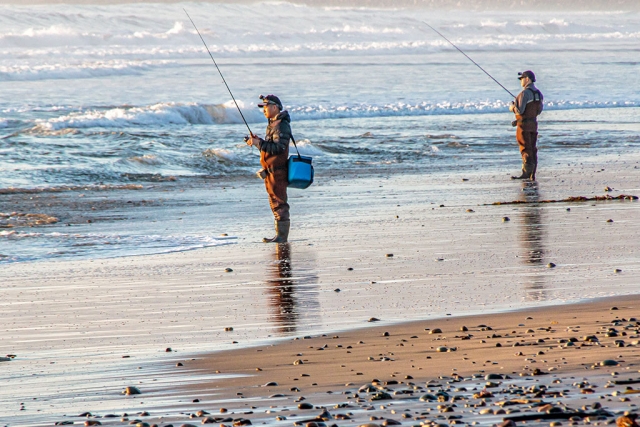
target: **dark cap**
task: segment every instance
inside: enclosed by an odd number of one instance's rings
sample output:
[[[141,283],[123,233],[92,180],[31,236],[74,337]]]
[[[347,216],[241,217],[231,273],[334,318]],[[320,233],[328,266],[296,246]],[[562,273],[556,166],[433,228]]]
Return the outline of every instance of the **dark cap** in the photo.
[[[281,102],[277,96],[273,95],[269,95],[265,96],[261,95],[260,96],[259,98],[263,101],[261,104],[257,104],[259,108],[263,108],[266,105],[272,104],[277,105],[280,110],[282,110],[283,106]]]
[[[518,79],[527,78],[528,78],[533,82],[537,81],[536,80],[535,75],[532,71],[528,70],[527,71],[521,72],[518,73],[519,76]]]

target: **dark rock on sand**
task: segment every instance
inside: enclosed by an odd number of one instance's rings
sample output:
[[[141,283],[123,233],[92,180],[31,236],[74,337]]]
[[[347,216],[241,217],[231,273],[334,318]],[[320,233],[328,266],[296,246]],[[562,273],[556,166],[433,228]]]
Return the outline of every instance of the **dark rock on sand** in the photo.
[[[141,394],[141,392],[137,387],[133,386],[129,386],[125,388],[125,389],[122,393],[122,394],[129,395],[136,395]]]

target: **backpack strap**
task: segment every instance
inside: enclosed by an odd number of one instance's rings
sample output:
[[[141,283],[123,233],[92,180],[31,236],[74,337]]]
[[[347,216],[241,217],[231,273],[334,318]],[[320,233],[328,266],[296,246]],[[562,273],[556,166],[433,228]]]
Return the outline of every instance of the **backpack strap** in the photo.
[[[299,159],[301,159],[301,157],[298,149],[294,138],[293,135],[291,135],[291,139],[293,143],[297,153]]]

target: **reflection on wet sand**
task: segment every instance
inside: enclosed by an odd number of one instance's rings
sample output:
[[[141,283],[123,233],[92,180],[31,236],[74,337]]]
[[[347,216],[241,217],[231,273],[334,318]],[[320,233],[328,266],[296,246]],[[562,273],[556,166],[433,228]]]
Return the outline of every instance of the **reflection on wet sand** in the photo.
[[[537,183],[524,182],[522,194],[523,200],[531,204],[526,205],[522,210],[520,235],[519,239],[522,244],[524,253],[520,258],[524,260],[525,264],[539,266],[543,265],[545,248],[544,247],[545,228],[543,224],[542,211],[542,207],[536,202],[540,201]],[[535,274],[526,276],[525,287],[527,294],[527,300],[542,300],[546,299],[546,293],[544,289],[544,277],[539,274]]]
[[[271,277],[267,279],[269,302],[272,314],[271,320],[276,324],[278,333],[287,335],[296,332],[300,326],[301,308],[306,314],[317,315],[319,304],[317,300],[317,291],[314,286],[309,287],[317,282],[317,276],[310,274],[294,276],[292,268],[291,247],[289,243],[276,244],[274,253],[275,261],[269,268],[269,273]]]

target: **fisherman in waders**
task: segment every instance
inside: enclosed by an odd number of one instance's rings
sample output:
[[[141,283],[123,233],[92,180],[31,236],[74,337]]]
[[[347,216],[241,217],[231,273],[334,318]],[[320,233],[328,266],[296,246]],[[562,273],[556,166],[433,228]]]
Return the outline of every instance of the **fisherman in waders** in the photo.
[[[260,160],[262,168],[257,174],[264,179],[266,190],[268,194],[271,208],[275,218],[275,227],[276,235],[272,238],[263,238],[264,243],[287,243],[290,227],[289,205],[287,201],[288,171],[287,164],[289,153],[289,142],[291,138],[290,117],[287,111],[283,111],[283,105],[277,96],[273,95],[261,96],[262,103],[257,106],[263,109],[263,113],[268,120],[265,139],[260,138],[253,134],[247,140],[248,145],[257,147],[260,152]]]
[[[518,74],[523,90],[510,105],[509,110],[515,114],[516,137],[522,158],[522,172],[521,176],[512,176],[511,179],[529,179],[534,182],[538,161],[536,144],[538,135],[537,116],[540,115],[543,109],[543,94],[533,85],[536,80],[533,71],[525,71]]]

